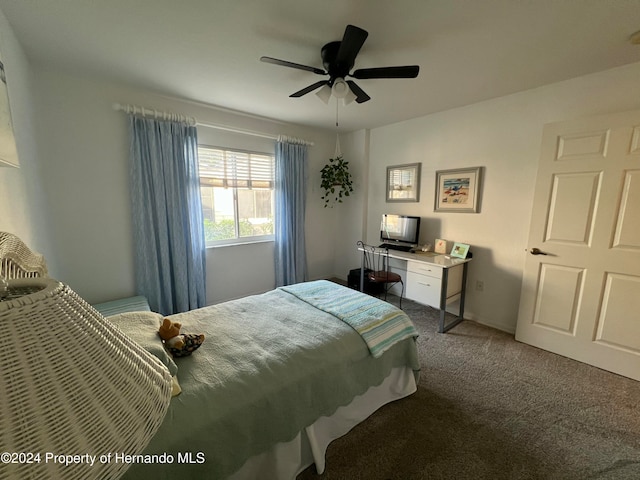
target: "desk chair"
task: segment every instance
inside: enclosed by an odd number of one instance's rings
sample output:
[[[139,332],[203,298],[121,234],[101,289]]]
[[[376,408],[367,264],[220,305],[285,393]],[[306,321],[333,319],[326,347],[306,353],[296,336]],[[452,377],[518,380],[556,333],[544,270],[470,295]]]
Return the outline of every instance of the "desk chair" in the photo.
[[[363,252],[363,259],[362,266],[365,270],[365,277],[368,282],[381,285],[384,292],[384,300],[387,301],[387,292],[397,283],[401,283],[401,293],[399,303],[399,308],[402,308],[402,299],[404,292],[404,284],[402,278],[399,274],[390,271],[389,259],[388,254],[388,249],[380,248],[357,241],[358,248]]]

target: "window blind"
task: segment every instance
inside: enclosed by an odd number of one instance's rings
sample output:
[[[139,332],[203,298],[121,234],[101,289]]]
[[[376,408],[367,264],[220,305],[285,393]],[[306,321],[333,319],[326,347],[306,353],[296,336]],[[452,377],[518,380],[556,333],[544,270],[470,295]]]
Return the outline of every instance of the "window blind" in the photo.
[[[404,169],[394,169],[389,171],[389,184],[394,190],[404,188],[402,187],[411,186],[412,176],[412,172]]]
[[[272,189],[274,185],[274,167],[273,156],[265,154],[227,150],[216,148],[199,146],[199,157],[200,181],[202,186],[232,188],[265,189]]]

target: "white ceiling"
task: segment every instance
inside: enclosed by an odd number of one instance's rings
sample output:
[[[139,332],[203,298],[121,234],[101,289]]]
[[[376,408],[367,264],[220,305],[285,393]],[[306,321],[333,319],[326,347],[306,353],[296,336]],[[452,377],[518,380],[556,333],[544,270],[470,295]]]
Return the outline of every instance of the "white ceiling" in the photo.
[[[341,39],[347,23],[366,29],[370,34],[357,58],[355,68],[418,64],[421,70],[417,79],[357,80],[358,84],[373,98],[369,102],[339,107],[340,130],[349,131],[392,123],[639,61],[640,45],[632,45],[628,38],[640,28],[640,0],[178,0],[0,0],[0,6],[30,60],[84,75],[94,75],[168,95],[294,123],[334,129],[336,114],[335,100],[327,106],[312,93],[296,100],[288,95],[326,77],[260,62],[263,55],[321,68],[320,49],[327,42]]]

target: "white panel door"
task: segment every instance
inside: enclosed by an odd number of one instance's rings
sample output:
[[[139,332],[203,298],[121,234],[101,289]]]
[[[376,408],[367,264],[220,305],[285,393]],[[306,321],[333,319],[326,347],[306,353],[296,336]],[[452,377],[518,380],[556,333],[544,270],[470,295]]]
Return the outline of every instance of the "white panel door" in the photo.
[[[545,125],[536,184],[527,258],[525,265],[516,335],[518,340],[640,381],[640,111],[635,111]]]

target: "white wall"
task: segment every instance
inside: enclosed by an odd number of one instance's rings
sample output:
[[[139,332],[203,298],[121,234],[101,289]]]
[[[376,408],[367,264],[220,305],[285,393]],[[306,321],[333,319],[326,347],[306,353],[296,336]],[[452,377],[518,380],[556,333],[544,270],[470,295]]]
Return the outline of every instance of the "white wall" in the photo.
[[[471,244],[474,258],[469,267],[468,290],[466,317],[511,332],[515,332],[523,266],[526,253],[530,217],[542,129],[545,123],[585,116],[640,108],[640,63],[639,63],[524,92],[371,130],[370,145],[367,240],[377,242],[380,215],[387,212],[422,216],[421,243],[440,238]],[[434,213],[435,172],[440,169],[485,166],[480,214]],[[421,199],[419,203],[389,204],[385,203],[385,181],[386,165],[422,162]],[[484,281],[484,292],[475,291],[476,280]]]
[[[6,231],[17,235],[32,248],[42,253],[47,257],[50,267],[55,267],[55,256],[48,237],[46,208],[41,191],[36,144],[33,140],[37,133],[33,124],[34,115],[31,92],[32,70],[26,57],[3,13],[0,11],[0,49],[6,72],[10,105],[18,154],[21,168],[0,166],[0,231]]]
[[[369,130],[360,130],[355,132],[340,135],[340,146],[344,159],[349,162],[349,170],[352,175],[354,191],[346,198],[342,204],[336,204],[329,209],[334,211],[333,241],[335,254],[333,267],[336,277],[346,280],[349,270],[360,267],[361,259],[356,249],[356,242],[364,239],[365,233],[368,192],[369,144]]]
[[[328,132],[304,128],[212,108],[205,105],[168,98],[110,83],[90,80],[53,71],[36,68],[37,78],[34,83],[37,113],[38,147],[42,154],[42,167],[53,243],[59,263],[52,275],[68,284],[90,303],[135,294],[131,216],[129,202],[128,132],[125,113],[112,110],[112,103],[130,103],[192,116],[204,123],[219,124],[276,135],[281,133],[306,139],[316,143],[309,151],[310,185],[319,182],[319,169],[333,149],[333,136]],[[207,253],[207,303],[214,303],[248,294],[266,291],[274,287],[273,264],[273,246],[270,242],[250,245],[210,249]],[[312,217],[320,207],[320,200],[310,193],[308,210],[313,219],[307,224],[310,276],[316,278],[332,275],[333,254],[325,216]],[[219,131],[217,145],[226,146],[225,135]]]

